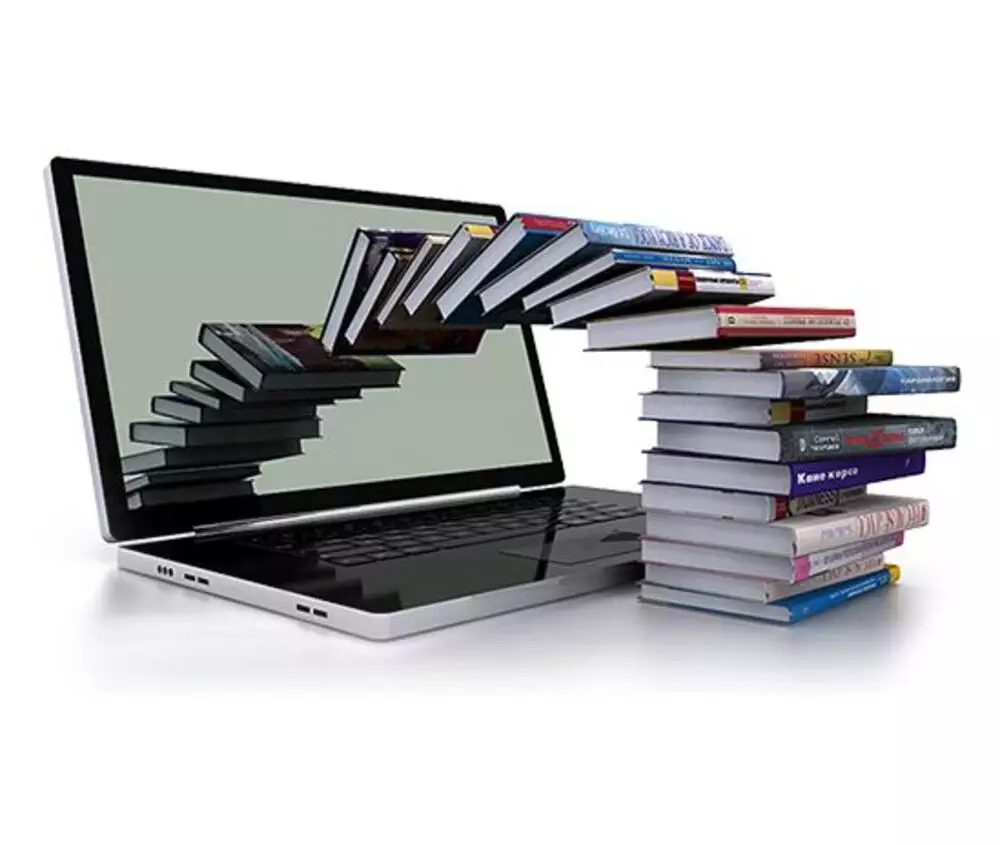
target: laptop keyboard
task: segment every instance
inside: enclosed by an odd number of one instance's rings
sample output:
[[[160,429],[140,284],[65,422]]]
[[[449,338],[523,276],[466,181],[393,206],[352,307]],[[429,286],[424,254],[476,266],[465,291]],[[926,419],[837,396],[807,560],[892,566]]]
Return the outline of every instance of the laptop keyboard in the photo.
[[[254,536],[241,541],[257,548],[328,561],[342,566],[352,566],[530,535],[546,529],[581,527],[641,515],[639,507],[594,502],[566,497],[557,503],[515,499],[359,520],[299,526],[284,530]]]

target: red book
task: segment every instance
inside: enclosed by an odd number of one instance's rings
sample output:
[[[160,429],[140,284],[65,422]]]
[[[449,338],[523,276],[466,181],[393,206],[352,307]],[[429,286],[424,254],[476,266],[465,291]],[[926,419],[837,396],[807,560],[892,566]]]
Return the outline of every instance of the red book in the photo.
[[[588,344],[590,349],[641,349],[674,348],[705,349],[838,338],[853,337],[856,331],[854,309],[790,308],[756,306],[716,305],[597,320],[588,324]]]

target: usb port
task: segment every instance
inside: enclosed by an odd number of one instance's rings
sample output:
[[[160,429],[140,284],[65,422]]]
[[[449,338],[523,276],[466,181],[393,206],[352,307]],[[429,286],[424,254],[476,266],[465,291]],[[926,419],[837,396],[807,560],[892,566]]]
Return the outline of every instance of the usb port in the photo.
[[[309,607],[301,604],[297,604],[296,609],[300,612],[308,614],[310,611]]]
[[[186,580],[194,582],[196,580],[194,575],[186,573],[183,576],[185,580]]]
[[[201,577],[197,577],[197,583],[204,585],[208,585],[209,583],[208,579]]]
[[[313,608],[313,614],[323,618],[328,618],[328,613],[324,610],[317,609]]]

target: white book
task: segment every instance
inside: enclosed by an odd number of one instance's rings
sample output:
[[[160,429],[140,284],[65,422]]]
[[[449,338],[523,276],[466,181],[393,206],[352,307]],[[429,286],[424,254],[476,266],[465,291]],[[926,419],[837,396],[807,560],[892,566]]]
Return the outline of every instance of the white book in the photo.
[[[384,254],[368,287],[357,309],[351,318],[344,332],[344,337],[349,344],[355,344],[383,291],[392,278],[405,263],[402,252],[390,249]]]
[[[655,368],[676,369],[739,370],[751,371],[789,369],[807,367],[837,367],[890,366],[893,362],[892,350],[862,349],[837,349],[801,348],[712,350],[708,351],[692,350],[658,350],[651,353],[651,366]]]
[[[671,565],[647,564],[645,568],[644,583],[658,586],[723,596],[749,601],[768,603],[784,599],[879,570],[884,566],[885,554],[879,554],[851,563],[844,564],[795,583]]]
[[[702,544],[766,554],[796,556],[809,554],[926,526],[929,520],[929,505],[928,500],[895,496],[867,495],[853,501],[818,512],[765,523],[734,520],[656,510],[646,510],[646,536],[687,543]]]
[[[658,510],[713,517],[719,519],[734,519],[753,522],[766,523],[847,503],[865,495],[867,488],[862,486],[795,497],[750,493],[647,482],[641,484],[641,507],[647,510]]]
[[[864,414],[868,407],[867,397],[839,397],[832,399],[800,400],[780,400],[724,396],[692,395],[651,392],[642,395],[641,415],[645,419],[664,421],[739,424],[751,426],[785,425],[792,422],[820,421]]]
[[[893,534],[825,551],[796,557],[766,554],[645,537],[641,541],[641,561],[645,564],[666,564],[788,582],[798,582],[838,566],[859,561],[902,545],[904,532]]]
[[[489,242],[497,228],[491,225],[466,223],[458,227],[425,271],[403,298],[403,306],[411,316],[416,315],[422,306],[432,302],[443,286],[449,283],[451,278],[460,273]]]
[[[421,274],[425,270],[448,241],[448,236],[442,235],[428,234],[423,240],[421,244],[401,275],[388,292],[386,298],[379,308],[376,319],[379,325],[383,326],[394,316],[403,316],[401,301],[404,296],[412,287]]]

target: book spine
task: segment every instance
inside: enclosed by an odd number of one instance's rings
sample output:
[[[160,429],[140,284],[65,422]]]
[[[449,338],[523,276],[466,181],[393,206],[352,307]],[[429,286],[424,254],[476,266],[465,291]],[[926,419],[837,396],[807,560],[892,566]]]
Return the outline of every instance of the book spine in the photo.
[[[956,421],[950,418],[911,419],[889,423],[845,423],[841,425],[797,426],[778,430],[781,441],[780,461],[793,461],[840,457],[850,455],[864,455],[950,448],[955,445],[957,432]]]
[[[783,603],[789,611],[791,623],[812,616],[837,606],[866,593],[874,591],[898,580],[899,576],[899,568],[889,564],[881,571],[787,600]]]
[[[885,561],[885,554],[877,554],[858,561],[841,565],[812,576],[803,581],[793,583],[773,581],[768,584],[765,591],[765,601],[772,603],[874,572],[883,568]]]
[[[836,507],[857,499],[866,494],[866,487],[860,486],[795,497],[783,496],[775,497],[775,520],[783,519],[812,512],[829,507]]]
[[[579,223],[589,243],[613,247],[616,246],[679,251],[720,255],[732,255],[733,250],[725,239],[720,236],[667,230],[649,226],[588,220]]]
[[[718,255],[691,254],[620,249],[616,249],[611,251],[615,260],[628,263],[641,264],[646,264],[652,267],[662,267],[666,268],[683,267],[714,270],[737,273],[735,261],[731,257]]]
[[[790,399],[841,396],[896,395],[904,394],[956,392],[960,385],[960,369],[956,367],[893,366],[879,367],[873,366],[857,368],[812,368],[786,371],[782,373],[785,388],[784,397]]]
[[[830,550],[793,557],[793,581],[797,582],[842,565],[853,563],[902,545],[905,536],[903,531],[839,547]]]
[[[929,506],[927,500],[918,500],[871,511],[845,515],[833,521],[801,528],[795,532],[795,548],[797,554],[806,554],[924,526],[929,522]]]
[[[759,352],[759,369],[764,370],[772,370],[806,368],[842,368],[876,366],[890,366],[893,360],[893,352],[889,350],[858,349],[854,350],[764,350]]]
[[[853,310],[804,311],[800,309],[766,308],[747,306],[714,306],[717,317],[717,334],[721,337],[732,337],[762,335],[790,335],[805,334],[811,336],[849,336],[854,334],[856,326]]]
[[[787,466],[791,475],[789,496],[798,496],[874,483],[879,481],[921,474],[925,468],[925,452],[915,452],[864,456],[830,460],[792,463]]]
[[[577,223],[574,219],[531,214],[520,213],[515,216],[526,230],[541,230],[555,233],[564,231]]]

